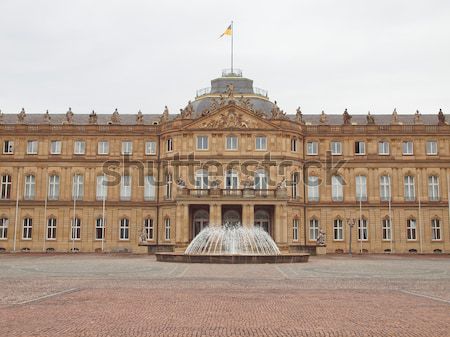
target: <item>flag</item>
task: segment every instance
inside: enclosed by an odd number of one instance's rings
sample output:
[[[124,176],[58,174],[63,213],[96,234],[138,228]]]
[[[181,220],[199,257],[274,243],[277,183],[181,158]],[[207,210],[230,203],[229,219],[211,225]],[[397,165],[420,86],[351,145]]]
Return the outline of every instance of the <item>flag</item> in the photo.
[[[232,36],[232,25],[230,24],[224,32],[225,33],[221,34],[219,38],[224,37],[222,36],[226,35]]]

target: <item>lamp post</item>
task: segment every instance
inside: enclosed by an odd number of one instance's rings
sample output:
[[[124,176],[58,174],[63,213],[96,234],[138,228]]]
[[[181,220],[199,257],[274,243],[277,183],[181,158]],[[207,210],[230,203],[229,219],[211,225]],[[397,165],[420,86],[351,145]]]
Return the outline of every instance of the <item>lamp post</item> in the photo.
[[[349,227],[349,255],[352,256],[352,228],[353,228],[355,223],[355,219],[353,218],[347,218],[347,223]]]

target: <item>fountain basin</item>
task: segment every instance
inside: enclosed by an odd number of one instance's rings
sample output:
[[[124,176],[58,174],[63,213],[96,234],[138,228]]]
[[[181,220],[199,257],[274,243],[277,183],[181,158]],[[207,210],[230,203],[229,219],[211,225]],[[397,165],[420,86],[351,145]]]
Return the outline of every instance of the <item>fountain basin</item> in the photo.
[[[218,255],[193,254],[175,253],[155,253],[157,261],[164,262],[189,263],[205,263],[228,264],[256,264],[289,263],[304,263],[308,262],[309,254],[305,253],[270,255],[234,255],[230,254]]]

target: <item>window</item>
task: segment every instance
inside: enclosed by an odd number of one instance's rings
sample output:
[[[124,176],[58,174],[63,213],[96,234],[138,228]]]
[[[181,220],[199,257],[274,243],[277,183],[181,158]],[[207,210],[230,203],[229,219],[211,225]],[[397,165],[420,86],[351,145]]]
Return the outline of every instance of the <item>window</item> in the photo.
[[[57,222],[56,218],[52,217],[47,220],[47,239],[50,240],[55,240],[56,238],[56,226]]]
[[[48,191],[48,199],[51,200],[56,200],[59,198],[59,194],[60,178],[58,175],[51,175],[50,174],[48,184],[49,182]]]
[[[307,155],[317,155],[318,153],[318,142],[313,141],[309,141],[308,143],[307,141]]]
[[[154,236],[154,232],[153,219],[149,218],[146,218],[144,221],[144,227],[147,239],[148,240],[153,240]]]
[[[197,136],[197,150],[207,150],[208,148],[208,137],[206,136]]]
[[[297,199],[298,195],[298,191],[299,173],[297,172],[293,172],[291,176],[291,185],[292,199]]]
[[[389,142],[385,141],[382,141],[378,143],[378,154],[381,155],[389,155],[390,153],[390,146]]]
[[[107,186],[108,188],[107,184],[108,182],[106,178],[106,175],[99,175],[98,177],[97,175],[96,190],[96,199],[99,200],[106,200],[107,196],[107,191],[108,193]]]
[[[300,219],[296,218],[294,219],[293,220],[293,241],[298,241],[299,227],[299,220]]]
[[[441,223],[439,219],[435,218],[431,221],[432,236],[432,240],[436,241],[441,240]]]
[[[130,200],[131,198],[131,176],[127,175],[125,175],[121,177],[120,200]]]
[[[333,223],[333,235],[334,235],[333,239],[336,241],[342,241],[343,239],[343,221],[340,219],[335,219]]]
[[[173,151],[173,140],[172,138],[168,138],[166,142],[166,151],[169,152]]]
[[[32,239],[32,219],[30,218],[24,218],[23,221],[23,227],[22,238],[26,240],[28,240]]]
[[[55,155],[61,154],[61,141],[56,140],[52,140],[54,141],[51,141],[50,150],[50,154]]]
[[[6,154],[13,154],[14,152],[14,142],[9,140],[5,140],[3,144],[3,153]]]
[[[196,171],[195,176],[195,188],[198,189],[208,189],[208,171],[203,169],[200,169]]]
[[[389,201],[391,197],[390,177],[391,176],[384,175],[382,176],[380,176],[380,200],[383,201]]]
[[[98,148],[97,150],[99,155],[105,155],[109,154],[109,142],[107,141],[99,141],[98,144]]]
[[[80,219],[76,217],[71,219],[71,240],[80,240],[81,236],[81,221]]]
[[[144,199],[147,200],[154,200],[155,198],[155,190],[154,177],[152,176],[145,176],[144,179]]]
[[[12,179],[10,175],[4,175],[2,176],[1,177],[1,183],[0,190],[1,188],[0,195],[0,199],[5,200],[9,199],[11,198],[12,180]]]
[[[266,150],[267,148],[267,138],[264,136],[257,136],[255,141],[256,141],[255,145],[255,149],[258,150]]]
[[[367,199],[367,191],[366,176],[365,176],[360,175],[356,176],[356,200],[359,201],[366,201]]]
[[[120,221],[120,234],[119,236],[120,240],[128,240],[129,238],[129,220],[126,218],[122,218]]]
[[[104,231],[105,227],[104,224],[104,219],[102,218],[98,218],[96,219],[95,228],[95,239],[98,240],[103,240],[104,238]]]
[[[164,222],[165,226],[164,225],[165,231],[165,240],[170,240],[170,229],[171,227],[170,218],[165,218]]]
[[[382,239],[385,240],[391,240],[392,235],[391,232],[392,227],[391,226],[391,222],[389,218],[386,218],[382,220]]]
[[[297,152],[297,142],[298,144],[297,138],[293,137],[295,138],[291,138],[291,151],[293,152]]]
[[[429,176],[428,179],[428,196],[430,201],[437,201],[440,199],[439,184],[439,177],[437,176]]]
[[[330,150],[332,155],[341,155],[342,153],[342,143],[338,141],[332,141],[330,144]]]
[[[426,154],[429,155],[437,155],[438,153],[437,141],[427,141],[426,146]]]
[[[25,176],[25,182],[24,199],[29,200],[30,200],[34,199],[35,195],[35,176],[33,175],[29,175]]]
[[[312,241],[316,241],[318,237],[319,231],[319,221],[316,219],[311,219],[309,225],[309,240]]]
[[[266,171],[263,169],[259,169],[255,171],[254,182],[254,188],[260,190],[267,190],[268,188],[268,177]]]
[[[28,141],[27,142],[27,154],[37,154],[38,152],[38,141],[34,140],[30,140]]]
[[[341,176],[335,175],[333,176],[332,177],[332,200],[335,201],[342,201],[343,199],[343,180]]]
[[[319,180],[317,176],[309,176],[308,179],[308,200],[311,201],[319,201]]]
[[[0,221],[0,239],[7,239],[9,220],[6,218],[1,218]]]
[[[405,176],[404,179],[404,197],[406,201],[414,201],[415,199],[415,186],[414,177],[412,176]]]
[[[131,141],[123,141],[122,144],[122,155],[131,155],[132,153],[132,145],[133,145]]]
[[[411,141],[404,141],[403,144],[403,155],[413,155],[413,142]]]
[[[155,155],[156,153],[156,142],[154,141],[147,141],[145,144],[145,154],[148,155]]]
[[[355,144],[355,154],[358,155],[365,155],[365,142],[361,141],[356,141]]]
[[[229,150],[237,150],[238,148],[238,140],[237,136],[227,136],[226,139],[226,149]]]
[[[225,182],[225,188],[228,189],[237,189],[239,185],[238,175],[236,171],[232,170],[228,170],[226,173]]]
[[[77,174],[76,173],[73,177],[72,200],[82,200],[84,195],[84,179],[83,175]]]
[[[407,240],[415,240],[417,239],[416,234],[416,228],[417,228],[415,219],[408,219],[407,222]]]
[[[361,241],[367,241],[368,239],[368,227],[367,220],[365,219],[360,219],[359,218],[357,227],[358,235],[358,240]]]
[[[85,153],[85,142],[83,141],[75,141],[74,144],[74,154],[77,155],[84,155]]]
[[[166,178],[165,180],[166,182],[165,187],[166,185],[165,194],[166,199],[171,199],[172,197],[172,176],[169,172],[169,174],[166,174]]]

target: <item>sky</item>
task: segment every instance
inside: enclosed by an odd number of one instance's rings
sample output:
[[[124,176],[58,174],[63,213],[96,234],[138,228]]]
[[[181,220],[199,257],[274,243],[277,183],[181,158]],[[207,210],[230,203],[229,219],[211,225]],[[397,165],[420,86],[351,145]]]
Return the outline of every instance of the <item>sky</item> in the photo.
[[[450,109],[450,0],[383,0],[371,1],[351,0],[329,1],[321,0],[233,1],[192,0],[188,1],[110,0],[0,0],[0,109],[5,113],[18,113],[23,106],[28,113],[65,113],[71,106],[73,113],[112,113],[116,107],[120,113],[162,113],[166,104],[171,113],[176,113],[195,97],[196,90],[210,85],[210,80],[220,76],[222,69],[230,67],[230,37],[218,38],[233,19],[234,26],[235,67],[242,69],[244,76],[254,80],[254,85],[268,90],[270,99],[275,100],[286,113],[294,113],[299,105],[305,114],[318,114],[323,110],[329,114],[341,114],[346,107],[351,114],[390,114],[395,107],[399,113],[414,113],[417,109],[424,114],[435,114],[441,107],[446,114]]]

